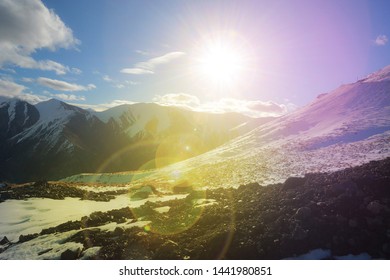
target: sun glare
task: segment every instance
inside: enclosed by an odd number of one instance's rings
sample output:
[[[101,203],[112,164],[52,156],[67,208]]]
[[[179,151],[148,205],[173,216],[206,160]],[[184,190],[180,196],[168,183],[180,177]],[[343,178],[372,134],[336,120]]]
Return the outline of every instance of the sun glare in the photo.
[[[203,48],[203,49],[198,60],[198,71],[202,78],[220,87],[230,87],[236,84],[241,78],[244,66],[244,61],[241,53],[236,49],[234,47],[227,44],[220,43],[216,43]]]

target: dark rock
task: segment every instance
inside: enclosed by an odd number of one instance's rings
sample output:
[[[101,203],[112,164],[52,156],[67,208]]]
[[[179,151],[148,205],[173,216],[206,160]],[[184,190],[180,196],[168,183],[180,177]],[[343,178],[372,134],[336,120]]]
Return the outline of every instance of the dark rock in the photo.
[[[35,238],[39,236],[39,235],[37,232],[36,234],[20,235],[19,238],[19,243],[21,243],[26,242]]]
[[[304,186],[306,181],[306,178],[298,177],[290,177],[284,182],[283,187],[283,189],[296,189],[296,188]]]
[[[53,251],[53,248],[49,248],[49,249],[44,250],[38,253],[39,256],[51,251],[52,249]]]
[[[371,218],[370,217],[366,218],[366,220],[367,224],[370,229],[377,229],[382,227],[383,225],[383,218],[381,217],[377,217]]]
[[[81,253],[81,251],[82,250],[78,249],[74,251],[73,251],[69,249],[68,249],[62,253],[61,256],[61,260],[75,260],[79,258]]]
[[[355,228],[358,226],[358,223],[356,219],[350,219],[348,223],[350,227]]]
[[[308,207],[303,207],[299,208],[296,212],[294,217],[296,218],[294,219],[300,220],[304,220],[308,219],[311,215],[311,211],[312,212],[310,208]]]
[[[278,218],[280,214],[276,211],[272,210],[266,210],[263,214],[262,216],[263,220],[263,222],[268,223],[273,222]]]
[[[307,238],[308,234],[308,230],[304,230],[301,226],[298,225],[297,224],[292,233],[292,238],[295,240],[303,240]]]
[[[10,242],[6,236],[5,235],[1,241],[0,240],[0,245],[5,245],[10,243]]]
[[[121,227],[116,227],[114,231],[114,235],[117,236],[123,235],[122,234],[126,231]]]
[[[180,259],[180,249],[178,243],[175,242],[171,240],[167,240],[167,241],[163,243],[156,253],[155,256],[156,259]]]
[[[358,190],[358,186],[354,181],[350,180],[346,180],[344,181],[339,183],[332,186],[331,191],[335,196],[339,195],[343,193],[350,193],[350,194],[354,193]]]
[[[72,230],[77,230],[82,228],[82,223],[79,221],[70,221],[59,225],[55,227],[47,228],[49,229],[44,229],[41,231],[41,235],[49,234],[57,232],[64,232]]]

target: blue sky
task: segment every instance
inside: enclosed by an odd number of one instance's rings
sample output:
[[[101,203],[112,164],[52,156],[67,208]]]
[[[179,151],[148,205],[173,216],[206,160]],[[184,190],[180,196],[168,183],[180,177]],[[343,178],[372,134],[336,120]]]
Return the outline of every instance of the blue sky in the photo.
[[[34,103],[51,98],[56,98],[71,103],[99,110],[127,102],[156,102],[161,104],[181,106],[200,111],[236,111],[255,116],[278,115],[308,103],[319,94],[332,90],[344,83],[348,83],[390,64],[390,1],[383,0],[305,1],[122,1],[86,0],[82,1],[30,0],[0,0],[0,96],[19,97]]]

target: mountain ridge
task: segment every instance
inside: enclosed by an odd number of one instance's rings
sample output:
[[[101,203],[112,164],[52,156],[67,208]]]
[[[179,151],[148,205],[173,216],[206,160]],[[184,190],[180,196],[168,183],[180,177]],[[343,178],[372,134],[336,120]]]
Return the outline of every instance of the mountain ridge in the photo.
[[[164,139],[170,138],[172,145],[183,143],[179,148],[184,150],[187,146],[188,151],[182,151],[179,158],[172,157],[174,150],[167,150],[162,153],[160,148],[160,156],[170,157],[169,161],[160,161],[159,164],[165,165],[209,150],[235,137],[242,132],[234,128],[244,125],[243,131],[248,131],[256,126],[257,122],[268,121],[268,118],[256,120],[238,114],[226,119],[221,115],[193,112],[174,107],[169,107],[146,103],[142,104],[123,105],[118,108],[113,108],[101,113],[91,112],[55,99],[33,105],[21,100],[10,100],[0,104],[0,136],[1,144],[0,155],[1,163],[0,180],[20,181],[46,179],[57,179],[81,172],[93,172],[102,168],[108,172],[130,170],[136,170],[154,158],[157,151],[162,144],[169,146]],[[13,110],[16,105],[21,108],[28,108],[28,110]],[[18,123],[13,124],[16,112]],[[21,175],[20,169],[26,170]],[[117,156],[111,160],[112,155]]]

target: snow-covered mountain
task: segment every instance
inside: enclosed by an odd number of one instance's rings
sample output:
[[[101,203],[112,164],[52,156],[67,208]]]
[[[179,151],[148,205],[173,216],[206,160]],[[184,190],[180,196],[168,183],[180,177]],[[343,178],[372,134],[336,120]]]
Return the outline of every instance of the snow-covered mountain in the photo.
[[[35,107],[26,102],[15,99],[11,99],[9,102],[5,102],[0,104],[0,139],[4,139],[12,137],[34,124],[39,118],[39,113]]]
[[[327,172],[361,164],[371,160],[382,159],[390,156],[390,66],[389,66],[355,83],[344,85],[329,93],[320,95],[312,102],[296,111],[262,125],[252,131],[233,140],[213,150],[201,155],[173,165],[157,171],[147,180],[159,181],[172,180],[175,170],[181,170],[181,180],[186,180],[195,185],[207,187],[230,186],[237,186],[255,181],[264,184],[279,182],[291,176],[314,172]]]
[[[256,120],[237,114],[230,114],[222,115],[203,113],[198,113],[177,108],[160,106],[155,104],[143,104],[123,105],[98,113],[85,110],[54,99],[42,102],[34,106],[24,101],[11,99],[0,104],[0,180],[21,181],[43,179],[55,179],[81,172],[93,172],[97,170],[112,171],[134,170],[155,158],[158,149],[164,141],[169,143],[174,149],[165,148],[162,155],[171,158],[168,163],[184,159],[201,153],[211,149],[237,136],[243,132],[248,132],[260,122],[268,121],[269,119]],[[175,158],[171,155],[181,149],[184,149],[180,157]],[[196,150],[194,146],[196,141]]]

